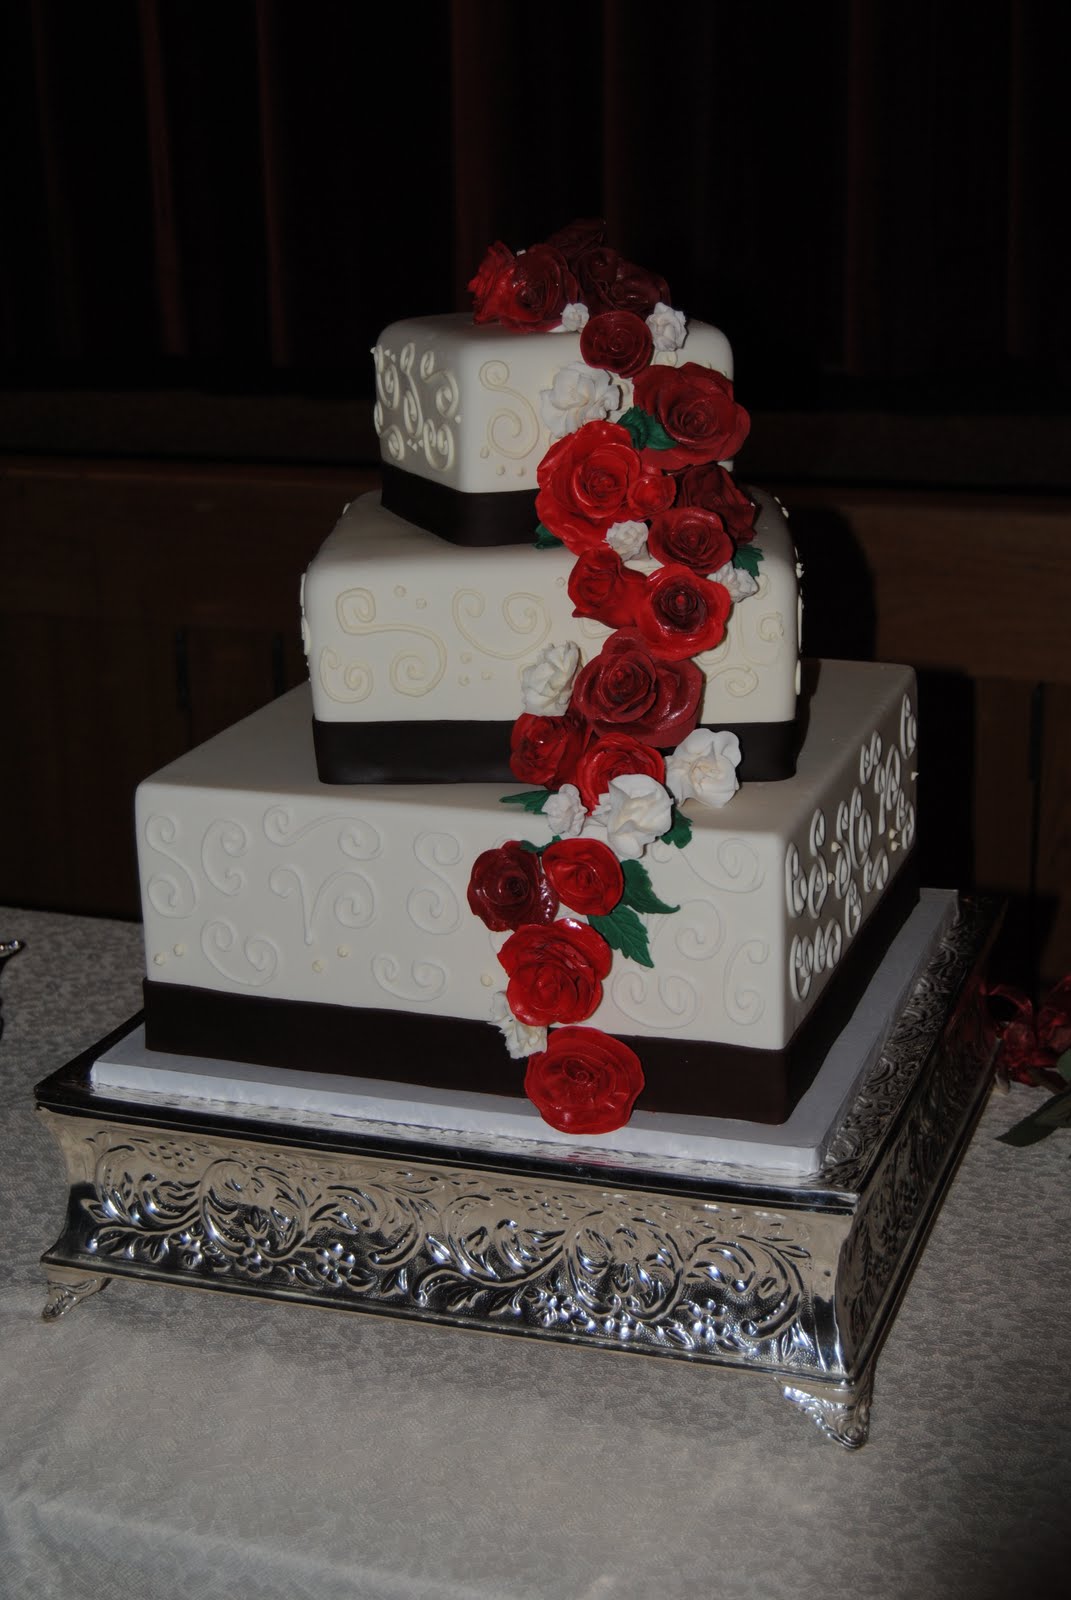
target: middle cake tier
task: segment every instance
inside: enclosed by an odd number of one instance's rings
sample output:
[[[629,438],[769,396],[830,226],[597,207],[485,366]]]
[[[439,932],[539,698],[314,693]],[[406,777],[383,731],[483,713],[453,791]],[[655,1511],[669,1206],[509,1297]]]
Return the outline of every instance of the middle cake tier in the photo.
[[[597,654],[611,630],[597,621],[576,617],[567,587],[576,557],[567,549],[517,545],[478,549],[459,548],[383,509],[377,494],[353,501],[305,574],[302,588],[303,638],[309,664],[318,772],[324,783],[510,782],[510,734],[522,708],[521,674],[546,646],[576,643],[585,662]],[[785,516],[773,497],[749,490],[759,509],[753,544],[761,551],[755,591],[733,605],[722,643],[694,659],[705,680],[699,724],[737,733],[743,753],[739,776],[744,783],[790,777],[797,751],[796,709],[799,684],[800,599],[797,560]]]
[[[311,747],[308,691],[301,688],[184,756],[138,789],[137,828],[147,956],[146,1016],[149,1047],[164,1051],[519,1095],[524,1070],[507,1056],[494,1016],[496,994],[506,982],[498,956],[506,936],[489,931],[466,903],[472,865],[481,853],[511,840],[550,841],[547,819],[503,805],[500,785],[326,787],[317,781]],[[642,916],[650,964],[616,955],[591,1025],[631,1042],[648,1080],[640,1107],[783,1121],[915,899],[909,864],[915,828],[914,675],[902,666],[814,663],[798,772],[784,783],[746,785],[724,810],[686,807],[692,831],[686,846],[658,841],[643,858],[661,908]]]

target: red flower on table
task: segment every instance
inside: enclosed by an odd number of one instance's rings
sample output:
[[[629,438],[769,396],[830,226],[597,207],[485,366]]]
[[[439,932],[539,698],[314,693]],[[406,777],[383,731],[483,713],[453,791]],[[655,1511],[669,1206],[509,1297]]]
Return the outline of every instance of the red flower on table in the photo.
[[[584,806],[589,812],[593,810],[602,796],[608,792],[611,779],[625,774],[640,773],[650,776],[660,783],[665,781],[665,762],[660,752],[651,745],[642,743],[629,734],[620,732],[606,732],[589,746],[578,761],[574,779]]]
[[[997,1021],[996,1030],[1001,1042],[997,1063],[999,1070],[1012,1080],[1035,1086],[1045,1084],[1058,1090],[1064,1087],[1057,1068],[1058,1059],[1071,1048],[1071,976],[1066,976],[1050,991],[1037,1009],[1023,992],[1005,985],[990,986],[987,991],[989,997],[1005,1002],[1010,1009],[1010,1016]]]
[[[580,334],[580,354],[586,365],[611,371],[625,377],[633,377],[651,363],[654,347],[652,333],[644,320],[634,312],[625,310],[604,312],[590,317]]]
[[[590,736],[590,731],[579,717],[571,710],[563,716],[548,717],[525,712],[516,720],[511,735],[510,770],[519,781],[544,786],[554,791],[573,779],[576,764]]]
[[[560,251],[546,244],[537,244],[516,257],[500,240],[490,247],[468,286],[475,296],[473,319],[476,324],[497,321],[505,326],[527,331],[540,331],[557,327],[566,304],[576,300],[579,291],[576,279]]]
[[[686,468],[679,477],[676,500],[677,506],[695,506],[715,513],[723,519],[728,532],[738,544],[753,540],[758,507],[738,486],[730,472],[715,462]]]
[[[721,374],[690,362],[679,367],[651,366],[635,377],[634,402],[655,417],[675,443],[667,450],[644,449],[643,456],[645,464],[672,470],[695,463],[703,463],[734,456],[746,439],[750,424],[746,411],[734,401],[732,383]]]
[[[577,254],[574,267],[580,285],[581,297],[593,316],[610,310],[629,310],[645,319],[653,311],[656,304],[670,302],[670,293],[667,283],[661,276],[628,261],[613,248],[600,244]]]
[[[644,609],[638,614],[635,626],[653,656],[661,662],[682,662],[717,646],[724,637],[732,600],[725,586],[699,576],[689,568],[679,564],[662,566],[646,580]]]
[[[559,907],[558,895],[543,870],[539,856],[516,841],[510,841],[500,847],[483,852],[473,864],[467,894],[469,908],[493,931],[515,930],[524,923],[547,924],[553,922]]]
[[[590,917],[608,915],[619,902],[624,891],[624,876],[619,861],[610,848],[597,839],[571,838],[552,843],[543,852],[541,865],[551,886],[563,904],[576,913]]]
[[[546,1122],[560,1131],[579,1135],[612,1132],[628,1123],[636,1099],[644,1087],[644,1075],[638,1056],[621,1041],[593,1028],[569,1026],[552,1029],[545,1050],[529,1058],[525,1079],[525,1092]]]
[[[644,640],[631,629],[623,629],[606,640],[600,653],[578,673],[573,689],[572,708],[591,724],[596,734],[623,731],[642,743],[663,747],[676,744],[695,728],[705,680],[699,669],[689,660],[657,659]]]
[[[625,566],[617,552],[605,544],[579,554],[567,583],[568,594],[574,603],[574,615],[593,618],[612,628],[632,626],[643,607],[647,583],[643,575]]]
[[[654,518],[649,529],[647,545],[649,553],[663,564],[678,563],[705,577],[716,571],[733,558],[734,546],[721,516],[705,509],[692,506],[673,506]]]
[[[537,468],[536,514],[540,521],[575,554],[599,545],[614,522],[650,516],[652,503],[659,510],[672,502],[676,484],[668,474],[645,467],[625,427],[603,421],[591,421],[552,445]]]
[[[537,1027],[584,1021],[598,1006],[602,997],[602,981],[609,973],[612,953],[605,939],[587,924],[561,917],[550,926],[524,925],[511,935],[497,955],[508,976],[506,995],[510,1010],[521,1022]]]

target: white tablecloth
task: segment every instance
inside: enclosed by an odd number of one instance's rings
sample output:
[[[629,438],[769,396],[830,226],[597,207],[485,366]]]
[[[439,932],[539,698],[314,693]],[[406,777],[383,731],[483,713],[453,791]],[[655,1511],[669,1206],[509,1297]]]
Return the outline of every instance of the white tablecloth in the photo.
[[[355,1316],[118,1280],[51,1326],[39,1320],[45,1292],[38,1257],[59,1235],[66,1187],[57,1150],[31,1110],[32,1085],[139,1008],[140,928],[128,925],[14,910],[0,913],[0,935],[28,941],[0,984],[6,1029],[0,1044],[2,1247],[0,1254],[0,1594],[7,1600],[203,1597],[554,1600],[779,1600],[783,1596],[1010,1598],[1067,1578],[1071,1425],[1067,1400],[1071,1353],[1071,1133],[1021,1151],[997,1143],[994,1136],[1044,1097],[1022,1089],[991,1101],[934,1229],[878,1365],[870,1444],[854,1455],[835,1447],[786,1403],[770,1377]]]

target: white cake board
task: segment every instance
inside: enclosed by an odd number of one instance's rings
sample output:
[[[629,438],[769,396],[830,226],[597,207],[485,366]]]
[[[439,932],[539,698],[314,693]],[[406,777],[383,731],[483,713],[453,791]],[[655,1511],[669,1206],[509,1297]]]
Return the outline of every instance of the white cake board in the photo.
[[[581,1140],[548,1127],[528,1101],[379,1081],[148,1052],[139,1026],[100,1057],[92,1069],[93,1093],[110,1098],[221,1104],[247,1111],[297,1115],[304,1128],[329,1126],[341,1118],[380,1133],[402,1131],[410,1139],[422,1133],[461,1148],[499,1152],[512,1145],[531,1155],[569,1156],[588,1162],[638,1160],[651,1172],[679,1170],[680,1161],[715,1167],[736,1167],[803,1179],[818,1172],[832,1137],[863,1076],[874,1066],[905,1002],[955,913],[956,897],[952,891],[924,890],[916,907],[890,947],[857,1008],[832,1047],[820,1072],[785,1124],[775,1126],[724,1119],[637,1112],[620,1131]]]

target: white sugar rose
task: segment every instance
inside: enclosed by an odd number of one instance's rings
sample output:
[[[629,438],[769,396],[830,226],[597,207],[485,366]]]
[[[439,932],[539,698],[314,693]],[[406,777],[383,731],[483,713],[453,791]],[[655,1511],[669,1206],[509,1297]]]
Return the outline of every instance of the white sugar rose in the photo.
[[[607,791],[600,798],[592,815],[594,820],[603,824],[607,831],[607,843],[619,858],[639,859],[648,844],[669,830],[672,822],[672,801],[668,791],[649,774],[631,773],[612,778]]]
[[[573,682],[579,663],[579,648],[574,642],[568,642],[562,645],[548,645],[543,648],[536,660],[523,669],[521,675],[523,711],[536,715],[562,716],[568,707]]]
[[[587,820],[587,812],[581,800],[578,788],[571,784],[565,784],[555,793],[551,794],[542,809],[542,815],[547,818],[553,833],[561,838],[570,838],[579,836]]]
[[[590,421],[603,420],[621,410],[624,400],[621,382],[611,373],[576,362],[557,370],[551,388],[539,391],[542,418],[552,438],[558,440]]]
[[[510,1010],[505,991],[499,991],[492,997],[491,1020],[497,1024],[503,1035],[508,1053],[512,1059],[522,1059],[547,1048],[547,1029],[543,1027],[531,1027],[518,1020]]]
[[[606,541],[617,553],[624,562],[638,558],[645,553],[648,528],[644,521],[630,520],[612,524],[605,535]]]
[[[656,352],[668,352],[677,350],[683,345],[686,335],[686,319],[682,313],[663,302],[658,301],[652,313],[645,320],[651,332]]]
[[[694,797],[704,804],[713,807],[724,806],[740,788],[736,770],[742,758],[738,737],[730,732],[698,728],[683,741],[666,760],[666,784],[679,803]]]
[[[757,592],[759,587],[757,580],[747,571],[728,562],[709,576],[711,581],[721,584],[727,589],[734,604]]]
[[[584,303],[579,301],[567,304],[564,308],[561,315],[561,331],[572,332],[581,332],[589,319],[589,309]]]

